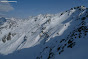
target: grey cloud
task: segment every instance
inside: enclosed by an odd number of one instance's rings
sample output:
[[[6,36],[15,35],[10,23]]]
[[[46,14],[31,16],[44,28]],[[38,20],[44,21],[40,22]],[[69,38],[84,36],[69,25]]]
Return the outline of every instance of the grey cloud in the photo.
[[[14,8],[8,3],[7,2],[5,3],[0,2],[0,12],[7,12],[13,10]],[[6,0],[0,0],[1,1],[8,1]]]

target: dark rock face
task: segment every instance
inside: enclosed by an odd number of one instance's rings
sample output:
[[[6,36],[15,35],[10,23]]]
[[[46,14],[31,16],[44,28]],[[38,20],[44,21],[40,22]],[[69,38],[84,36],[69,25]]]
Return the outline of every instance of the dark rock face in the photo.
[[[11,40],[11,35],[13,34],[9,33],[10,34],[6,35],[2,38],[2,42],[5,43],[7,41]]]

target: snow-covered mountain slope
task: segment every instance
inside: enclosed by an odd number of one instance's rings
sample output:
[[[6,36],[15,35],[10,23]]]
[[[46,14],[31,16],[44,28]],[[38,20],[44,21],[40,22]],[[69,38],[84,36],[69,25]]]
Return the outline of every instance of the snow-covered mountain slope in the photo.
[[[29,19],[21,20],[12,18],[7,20],[2,24],[4,25],[0,25],[0,53],[3,55],[0,55],[0,58],[5,59],[19,59],[19,58],[23,59],[27,58],[25,59],[84,59],[88,59],[87,54],[88,56],[88,50],[87,46],[88,44],[88,26],[88,8],[87,8],[83,6],[80,6],[72,8],[71,9],[61,13],[53,15],[54,14],[40,15],[39,15],[35,17],[30,17]]]

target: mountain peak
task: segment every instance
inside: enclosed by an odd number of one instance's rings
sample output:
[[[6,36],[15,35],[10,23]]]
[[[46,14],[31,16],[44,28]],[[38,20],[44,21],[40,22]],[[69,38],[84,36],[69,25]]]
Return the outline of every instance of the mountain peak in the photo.
[[[80,46],[78,45],[84,43],[85,46],[85,43],[84,42],[86,42],[88,35],[88,25],[87,27],[88,19],[87,21],[88,17],[88,12],[86,7],[84,6],[80,6],[72,8],[68,11],[57,14],[48,14],[44,15],[40,14],[40,15],[34,17],[30,17],[28,20],[24,20],[18,21],[17,19],[11,18],[10,22],[8,24],[8,22],[2,25],[4,26],[0,27],[0,53],[8,56],[9,53],[9,56],[12,56],[15,52],[17,57],[21,57],[20,56],[18,56],[19,55],[19,53],[24,55],[27,53],[22,53],[26,51],[28,54],[26,55],[30,56],[30,59],[53,59],[58,58],[62,59],[64,58],[59,55],[64,55],[64,54],[66,55],[69,51],[68,51],[70,47],[70,51],[74,51],[73,48],[74,50],[76,45],[76,47]],[[19,52],[18,54],[18,50],[23,52]],[[29,49],[24,49],[24,48],[28,48]],[[80,49],[81,47],[81,46],[79,47]],[[15,57],[13,58],[18,58],[16,57]],[[28,52],[29,50],[29,54]],[[68,52],[66,52],[67,50]],[[23,57],[22,55],[21,58],[22,57]]]

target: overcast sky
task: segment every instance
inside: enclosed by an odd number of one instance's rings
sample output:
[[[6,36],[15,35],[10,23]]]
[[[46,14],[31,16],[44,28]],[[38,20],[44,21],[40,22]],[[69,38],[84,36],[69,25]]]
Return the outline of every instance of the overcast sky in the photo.
[[[0,15],[5,15],[3,16],[10,17],[23,18],[27,18],[29,16],[35,16],[39,14],[47,14],[48,13],[53,14],[57,13],[70,9],[72,7],[83,5],[87,7],[88,7],[88,0],[8,0],[11,1],[17,1],[17,3],[1,3],[0,1]]]

